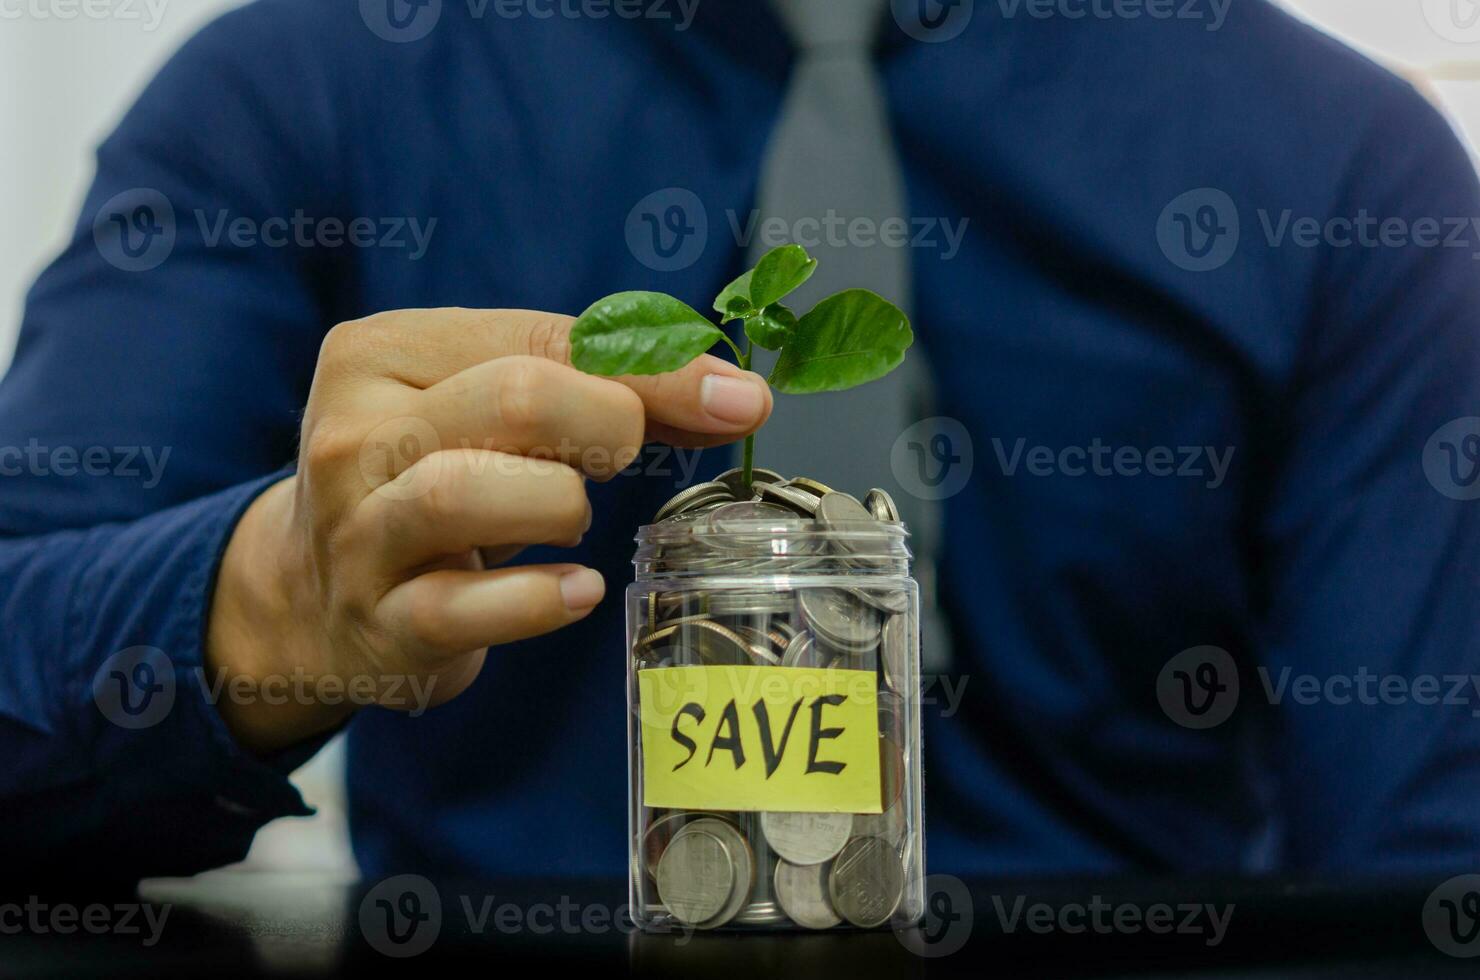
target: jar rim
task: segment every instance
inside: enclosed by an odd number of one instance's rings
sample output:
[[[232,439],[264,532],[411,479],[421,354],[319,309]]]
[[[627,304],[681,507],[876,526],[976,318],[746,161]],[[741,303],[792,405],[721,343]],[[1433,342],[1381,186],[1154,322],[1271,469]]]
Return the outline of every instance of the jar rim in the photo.
[[[640,526],[633,540],[640,545],[650,543],[671,543],[684,540],[710,540],[742,535],[770,534],[773,539],[801,539],[876,540],[902,543],[912,535],[904,523],[867,520],[825,522],[814,519],[765,519],[730,519],[722,529],[706,522],[665,521]]]
[[[746,575],[746,567],[754,562],[756,574],[829,574],[846,571],[851,574],[899,574],[907,569],[912,555],[906,543],[910,533],[902,523],[873,521],[825,522],[800,518],[793,520],[764,518],[728,521],[721,528],[704,521],[667,521],[640,527],[635,538],[638,545],[633,560],[640,577]]]

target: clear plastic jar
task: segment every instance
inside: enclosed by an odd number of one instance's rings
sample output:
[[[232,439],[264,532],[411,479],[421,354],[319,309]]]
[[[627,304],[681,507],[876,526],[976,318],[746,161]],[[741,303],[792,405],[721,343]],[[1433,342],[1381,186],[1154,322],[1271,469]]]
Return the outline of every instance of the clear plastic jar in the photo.
[[[711,502],[639,530],[635,581],[627,590],[631,906],[634,919],[645,930],[871,928],[909,925],[920,919],[923,899],[924,848],[919,700],[919,611],[903,525],[886,519],[832,520],[787,513],[758,499],[741,503]]]

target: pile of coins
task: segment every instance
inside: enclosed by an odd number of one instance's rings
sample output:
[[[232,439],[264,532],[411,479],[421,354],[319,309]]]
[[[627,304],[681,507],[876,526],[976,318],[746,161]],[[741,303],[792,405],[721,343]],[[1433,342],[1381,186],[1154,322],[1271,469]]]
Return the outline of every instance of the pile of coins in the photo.
[[[748,489],[738,469],[682,491],[660,509],[647,535],[652,547],[639,554],[639,570],[658,585],[641,595],[632,638],[633,669],[688,665],[758,665],[871,670],[877,679],[882,813],[710,812],[636,807],[634,879],[639,908],[650,920],[669,916],[684,926],[703,929],[731,926],[830,928],[844,923],[865,929],[882,926],[910,903],[911,883],[922,877],[918,788],[918,746],[908,694],[917,684],[913,609],[898,511],[886,491],[873,489],[861,501],[816,481],[755,468]]]

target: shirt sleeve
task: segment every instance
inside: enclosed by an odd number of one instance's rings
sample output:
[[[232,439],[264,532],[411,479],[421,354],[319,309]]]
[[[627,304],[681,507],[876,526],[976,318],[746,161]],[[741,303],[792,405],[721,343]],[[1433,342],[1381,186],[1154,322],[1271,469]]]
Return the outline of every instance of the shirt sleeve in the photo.
[[[1285,866],[1295,869],[1416,873],[1471,866],[1480,855],[1480,542],[1480,379],[1480,198],[1472,165],[1444,120],[1407,89],[1387,112],[1378,114],[1339,194],[1325,237],[1325,263],[1274,454],[1265,460],[1269,503],[1263,510],[1256,561],[1261,574],[1257,694],[1273,726]],[[1462,470],[1452,475],[1447,454],[1457,447]]]
[[[28,295],[17,353],[0,390],[0,754],[1,863],[11,872],[114,872],[125,878],[192,872],[241,858],[258,826],[277,816],[308,813],[285,773],[316,746],[263,762],[235,746],[213,705],[221,690],[202,665],[205,622],[218,563],[240,513],[292,460],[297,424],[329,313],[323,299],[339,260],[293,243],[241,245],[215,232],[235,220],[333,213],[336,206],[316,181],[333,163],[324,84],[307,34],[277,23],[282,4],[234,11],[192,39],[155,79],[98,152],[98,170],[70,242]]]

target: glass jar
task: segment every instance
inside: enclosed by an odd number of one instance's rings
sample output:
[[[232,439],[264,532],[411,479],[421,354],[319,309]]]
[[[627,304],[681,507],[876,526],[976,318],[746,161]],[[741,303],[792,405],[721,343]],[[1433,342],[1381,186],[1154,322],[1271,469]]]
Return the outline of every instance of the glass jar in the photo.
[[[805,518],[759,502],[711,504],[642,528],[637,536],[636,580],[627,590],[630,888],[634,922],[649,932],[701,929],[807,929],[901,927],[918,922],[923,905],[924,848],[919,700],[919,610],[903,525],[896,521]]]

